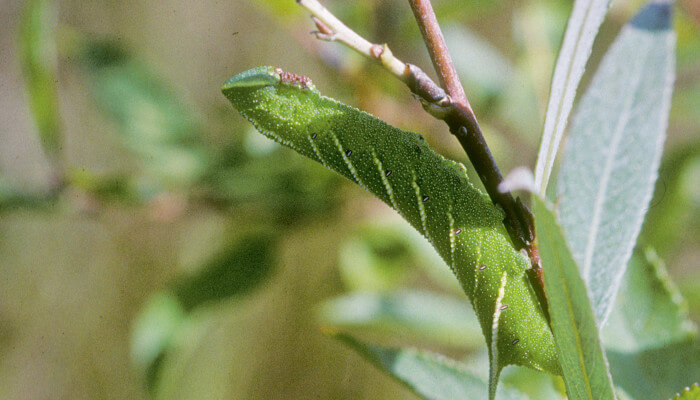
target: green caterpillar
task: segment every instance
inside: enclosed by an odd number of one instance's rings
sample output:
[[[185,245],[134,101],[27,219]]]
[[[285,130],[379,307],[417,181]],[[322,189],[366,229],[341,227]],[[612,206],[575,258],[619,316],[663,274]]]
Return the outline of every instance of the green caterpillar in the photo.
[[[308,78],[284,72],[274,67],[260,67],[242,73],[230,79],[221,89],[235,108],[263,134],[343,175],[375,195],[402,215],[406,220],[429,240],[452,270],[472,302],[488,345],[491,362],[491,378],[497,377],[503,366],[514,364],[560,374],[560,369],[550,329],[524,271],[530,267],[527,258],[514,249],[503,226],[503,212],[469,182],[464,166],[444,158],[431,150],[420,135],[395,128],[368,114],[320,95]]]

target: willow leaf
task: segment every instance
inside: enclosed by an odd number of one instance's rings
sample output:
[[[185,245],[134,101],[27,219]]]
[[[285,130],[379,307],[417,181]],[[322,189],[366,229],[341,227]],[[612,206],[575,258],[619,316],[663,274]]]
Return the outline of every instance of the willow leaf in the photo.
[[[538,155],[535,173],[535,183],[541,196],[545,195],[547,185],[562,136],[566,127],[578,86],[582,76],[594,42],[595,37],[610,4],[610,0],[576,0],[567,27],[562,46],[557,61],[553,77],[542,138]]]
[[[668,276],[662,262],[650,248],[643,252],[636,252],[632,257],[613,311],[603,333],[611,373],[617,387],[623,389],[634,400],[668,399],[671,394],[698,381],[700,374],[700,343],[697,338],[697,329],[688,317],[688,310],[680,293]]]
[[[572,400],[608,400],[615,399],[610,375],[585,285],[568,248],[554,214],[546,203],[537,196],[533,196],[533,205],[538,231],[539,249],[544,270],[544,278],[554,336],[568,396]]]
[[[57,64],[57,54],[54,33],[56,16],[56,12],[53,2],[45,0],[32,0],[27,2],[21,25],[19,40],[20,59],[28,95],[29,106],[39,134],[44,151],[51,157],[56,157],[61,145],[59,111],[58,113]]]
[[[608,316],[649,204],[657,176],[669,114],[674,73],[674,51],[675,35],[671,28],[671,4],[666,2],[652,2],[641,10],[624,28],[605,56],[589,87],[583,96],[570,132],[558,182],[561,222],[574,257],[581,268],[583,277],[588,285],[597,321],[602,326]]]

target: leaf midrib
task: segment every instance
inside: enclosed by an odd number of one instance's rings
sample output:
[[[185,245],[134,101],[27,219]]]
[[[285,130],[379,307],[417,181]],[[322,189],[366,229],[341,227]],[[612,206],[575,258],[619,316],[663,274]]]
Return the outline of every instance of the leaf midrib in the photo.
[[[572,328],[574,338],[576,343],[576,354],[581,374],[588,399],[593,399],[592,391],[588,371],[586,367],[585,358],[581,349],[582,348],[578,325],[575,320],[573,303],[572,303],[568,285],[566,278],[563,272],[563,263],[560,255],[558,251],[554,252],[558,266],[558,276],[560,280],[560,284],[561,292],[565,300],[569,318],[568,318]],[[550,236],[547,231],[548,239],[547,237],[549,243],[555,243],[555,238]]]
[[[636,97],[635,94],[639,91],[641,79],[641,75],[640,70],[643,68],[646,57],[638,57],[636,65],[634,65],[633,76],[635,80],[631,86],[632,92],[626,101],[624,105],[616,126],[601,178],[599,187],[593,211],[586,247],[584,253],[584,259],[582,269],[585,282],[591,282],[590,272],[599,229],[601,225],[600,222],[613,169],[614,160],[623,136],[624,130],[632,114],[631,112],[632,106]],[[641,54],[647,54],[649,45],[648,42]]]

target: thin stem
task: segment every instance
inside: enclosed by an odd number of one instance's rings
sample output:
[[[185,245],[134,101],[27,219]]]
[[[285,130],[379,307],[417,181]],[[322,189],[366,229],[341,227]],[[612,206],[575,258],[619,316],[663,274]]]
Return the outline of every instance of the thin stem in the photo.
[[[409,2],[422,34],[435,69],[438,73],[441,84],[451,98],[453,103],[463,106],[473,114],[472,110],[456,70],[431,4],[430,0],[409,0]]]
[[[383,46],[369,42],[344,24],[327,9],[316,0],[297,0],[297,3],[310,12],[313,16],[312,18],[318,29],[318,31],[313,32],[318,39],[328,41],[336,41],[344,44],[369,58],[380,61],[384,66],[388,70],[402,81],[406,82],[408,78],[408,66],[393,55],[386,44]]]

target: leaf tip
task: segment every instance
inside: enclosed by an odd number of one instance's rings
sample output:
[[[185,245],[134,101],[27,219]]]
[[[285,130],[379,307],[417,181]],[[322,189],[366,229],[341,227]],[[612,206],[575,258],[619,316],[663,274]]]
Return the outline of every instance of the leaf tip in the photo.
[[[647,5],[630,21],[631,25],[638,29],[650,31],[658,31],[667,30],[671,28],[672,7],[672,2],[665,0],[652,1]]]

